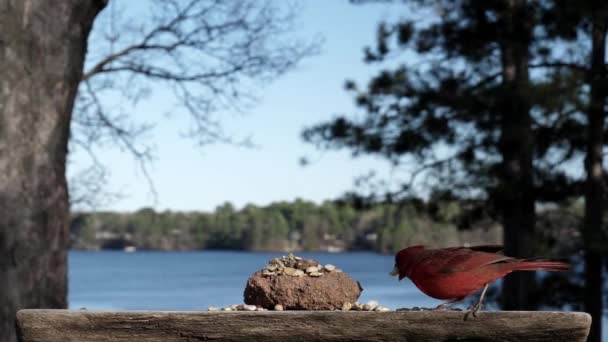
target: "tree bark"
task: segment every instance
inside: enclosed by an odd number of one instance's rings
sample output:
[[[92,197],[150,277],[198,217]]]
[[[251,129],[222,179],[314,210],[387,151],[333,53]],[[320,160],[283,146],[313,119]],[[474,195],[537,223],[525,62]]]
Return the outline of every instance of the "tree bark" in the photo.
[[[67,252],[69,207],[65,173],[66,156],[72,108],[82,72],[88,36],[95,17],[108,0],[68,0],[56,1],[0,0],[0,148],[0,342],[16,342],[15,325],[15,312],[23,308],[64,308],[67,304]]]
[[[500,45],[501,51],[503,98],[499,110],[501,117],[501,131],[500,150],[502,157],[499,192],[500,199],[499,203],[502,214],[505,254],[516,257],[530,257],[533,249],[535,218],[535,198],[533,186],[533,137],[530,113],[530,102],[527,95],[529,87],[529,47],[532,36],[532,22],[526,0],[506,0],[507,6],[502,18],[504,30]],[[534,272],[516,272],[506,277],[503,284],[502,308],[506,310],[523,309],[530,310],[536,307],[535,293],[536,283]]]
[[[605,192],[603,158],[605,114],[604,110],[607,94],[607,84],[605,68],[605,50],[608,19],[608,6],[602,1],[596,1],[592,9],[592,39],[591,68],[589,77],[590,87],[590,102],[588,112],[587,149],[585,161],[586,178],[585,199],[585,214],[583,234],[585,253],[584,257],[585,265],[584,275],[585,279],[584,303],[585,309],[592,317],[593,321],[588,341],[593,342],[600,342],[602,338],[601,326],[603,309],[602,245],[601,247],[602,236],[604,202]]]

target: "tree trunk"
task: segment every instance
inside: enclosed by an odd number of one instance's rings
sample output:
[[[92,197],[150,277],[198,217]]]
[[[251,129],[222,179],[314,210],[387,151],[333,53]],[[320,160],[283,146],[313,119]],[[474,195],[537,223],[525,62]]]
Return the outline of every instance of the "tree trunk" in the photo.
[[[16,342],[15,325],[15,312],[22,308],[64,308],[67,304],[67,285],[68,195],[66,185],[65,168],[71,113],[82,71],[88,36],[95,16],[105,6],[106,0],[68,0],[56,1],[0,0],[0,145],[0,342]]]
[[[605,117],[604,108],[606,103],[607,87],[605,68],[605,55],[606,35],[608,16],[608,6],[598,1],[594,7],[592,13],[592,42],[590,82],[590,104],[588,112],[587,151],[585,161],[586,178],[585,199],[585,213],[583,237],[585,252],[585,286],[584,301],[585,309],[592,317],[593,321],[588,341],[595,342],[600,342],[602,337],[601,329],[603,300],[602,253],[601,249],[604,201],[605,192],[603,160],[604,132]]]
[[[535,199],[533,187],[533,141],[530,112],[530,104],[528,99],[529,77],[528,65],[529,59],[529,47],[532,34],[531,18],[525,0],[507,0],[508,5],[503,15],[504,31],[501,43],[502,80],[503,84],[503,100],[499,109],[501,117],[501,130],[500,151],[502,155],[502,163],[500,177],[501,183],[499,188],[500,204],[504,234],[505,254],[516,257],[530,257],[533,249],[535,218]],[[534,309],[536,305],[535,300],[536,281],[534,272],[517,272],[506,277],[503,287],[502,306],[505,310],[522,309]]]

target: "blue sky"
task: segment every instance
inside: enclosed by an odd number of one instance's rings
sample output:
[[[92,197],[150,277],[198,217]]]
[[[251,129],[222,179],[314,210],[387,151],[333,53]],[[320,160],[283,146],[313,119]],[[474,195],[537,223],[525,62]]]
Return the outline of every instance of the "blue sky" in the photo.
[[[363,84],[378,70],[363,63],[363,47],[374,43],[376,24],[383,19],[394,18],[404,8],[397,5],[351,5],[345,0],[299,0],[302,10],[298,19],[301,25],[297,32],[298,36],[311,37],[320,33],[324,38],[322,52],[305,60],[294,70],[260,89],[258,103],[242,115],[226,112],[221,114],[225,131],[237,137],[251,137],[258,148],[244,148],[219,144],[198,147],[193,140],[180,136],[188,128],[189,116],[178,113],[168,118],[163,114],[174,100],[157,90],[153,96],[132,109],[131,114],[135,117],[155,118],[156,126],[148,138],[154,144],[156,160],[150,165],[150,174],[158,195],[156,202],[150,191],[149,186],[129,154],[116,148],[98,149],[98,158],[109,167],[110,177],[106,190],[123,193],[121,199],[102,204],[94,209],[105,210],[132,211],[149,205],[159,210],[211,210],[228,200],[239,208],[248,203],[263,205],[276,201],[301,198],[318,202],[336,197],[354,188],[353,179],[374,169],[381,176],[387,178],[396,177],[386,161],[369,157],[353,159],[348,151],[319,151],[301,140],[300,135],[303,128],[330,118],[335,114],[356,112],[350,95],[342,89],[345,79],[353,79]],[[88,161],[84,154],[78,152],[69,166],[69,174],[87,165]],[[302,168],[298,161],[303,155],[314,161],[311,165]]]

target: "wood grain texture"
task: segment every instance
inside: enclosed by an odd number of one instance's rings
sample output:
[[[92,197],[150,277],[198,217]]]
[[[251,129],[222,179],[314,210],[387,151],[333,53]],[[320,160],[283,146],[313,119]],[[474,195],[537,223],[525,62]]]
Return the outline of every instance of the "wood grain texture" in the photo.
[[[477,319],[463,321],[463,312],[331,312],[325,311],[243,312],[180,312],[124,311],[119,312],[56,310],[22,310],[17,313],[18,334],[21,342],[76,342],[137,341],[147,342],[200,341],[477,341],[553,341],[585,341],[591,322],[590,316],[585,313],[545,312],[480,312]]]

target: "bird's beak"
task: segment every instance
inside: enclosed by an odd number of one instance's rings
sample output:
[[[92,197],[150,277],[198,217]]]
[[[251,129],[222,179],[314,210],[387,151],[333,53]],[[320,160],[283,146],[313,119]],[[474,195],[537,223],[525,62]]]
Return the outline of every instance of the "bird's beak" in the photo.
[[[399,270],[397,266],[395,265],[392,271],[393,272],[388,273],[392,276],[398,276],[399,274]]]

